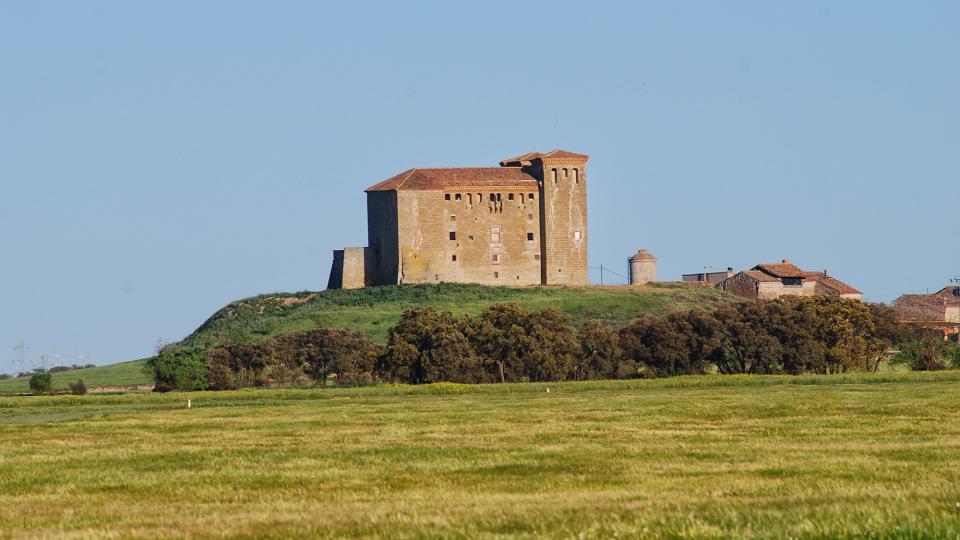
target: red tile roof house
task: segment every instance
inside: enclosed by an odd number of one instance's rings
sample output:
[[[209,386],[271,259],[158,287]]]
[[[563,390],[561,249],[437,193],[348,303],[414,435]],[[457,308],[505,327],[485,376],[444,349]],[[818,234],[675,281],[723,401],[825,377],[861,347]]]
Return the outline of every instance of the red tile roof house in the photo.
[[[716,288],[729,291],[739,296],[758,299],[771,299],[786,295],[807,296],[822,295],[861,300],[863,294],[856,289],[837,279],[828,275],[826,271],[821,272],[807,271],[800,269],[785,258],[781,263],[762,263],[749,270],[742,271],[717,284]]]
[[[950,286],[932,294],[906,294],[897,298],[894,303],[900,322],[941,331],[945,340],[960,333],[960,286]]]

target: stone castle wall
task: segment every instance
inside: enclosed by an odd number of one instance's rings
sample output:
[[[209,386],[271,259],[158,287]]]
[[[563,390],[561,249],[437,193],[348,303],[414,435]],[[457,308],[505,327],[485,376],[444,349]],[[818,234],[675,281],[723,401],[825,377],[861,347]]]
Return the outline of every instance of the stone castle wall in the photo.
[[[399,215],[400,283],[470,282],[494,285],[531,285],[540,283],[539,194],[528,187],[510,187],[506,186],[432,191],[398,191],[398,206],[405,210]]]
[[[583,286],[588,284],[586,181],[585,160],[576,160],[543,160],[543,171],[537,171],[542,193],[541,210],[543,217],[541,226],[542,242],[542,284]]]

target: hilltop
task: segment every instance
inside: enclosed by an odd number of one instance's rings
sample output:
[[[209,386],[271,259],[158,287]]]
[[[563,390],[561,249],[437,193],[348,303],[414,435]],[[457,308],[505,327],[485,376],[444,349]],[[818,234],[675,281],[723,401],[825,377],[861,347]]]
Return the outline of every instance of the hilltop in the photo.
[[[363,331],[379,342],[383,342],[390,327],[398,321],[403,311],[416,306],[427,306],[460,314],[479,314],[484,308],[497,303],[515,303],[527,310],[553,308],[568,314],[576,327],[593,318],[611,325],[621,325],[648,313],[659,314],[738,301],[736,297],[722,291],[674,285],[587,287],[577,288],[555,287],[496,287],[468,284],[422,284],[364,288],[265,294],[235,301],[217,311],[192,333],[174,345],[207,348],[224,341],[257,341],[281,333],[299,331],[322,325]],[[83,378],[89,387],[130,387],[152,383],[151,378],[143,369],[144,359],[54,374],[54,390],[65,390],[70,382]],[[0,381],[0,395],[28,391],[28,378]]]
[[[477,314],[490,305],[501,303],[514,303],[527,310],[556,309],[570,316],[576,327],[591,319],[619,326],[648,313],[659,314],[738,301],[736,297],[718,290],[668,285],[601,287],[532,287],[518,288],[444,283],[435,285],[426,284],[328,290],[320,292],[278,293],[261,295],[233,302],[218,311],[177,345],[208,347],[224,341],[255,341],[281,333],[299,331],[322,325],[363,331],[378,341],[384,341],[389,328],[399,320],[403,311],[416,306],[428,306],[458,314]]]

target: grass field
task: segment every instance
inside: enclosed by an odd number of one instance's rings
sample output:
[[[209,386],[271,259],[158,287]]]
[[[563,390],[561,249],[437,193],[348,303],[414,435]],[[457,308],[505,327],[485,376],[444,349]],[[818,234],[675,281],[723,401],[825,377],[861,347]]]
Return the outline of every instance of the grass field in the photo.
[[[700,376],[646,381],[425,387],[384,386],[358,389],[254,390],[225,393],[104,395],[0,398],[0,537],[201,537],[284,538],[292,536],[657,538],[662,537],[958,538],[960,527],[960,425],[955,416],[960,397],[960,372],[784,377]]]
[[[144,369],[145,359],[142,359],[96,367],[53,373],[53,388],[57,391],[67,390],[69,384],[79,379],[83,379],[88,388],[107,386],[126,387],[152,384],[152,377]],[[22,377],[0,381],[0,395],[14,393],[29,392],[29,377]]]

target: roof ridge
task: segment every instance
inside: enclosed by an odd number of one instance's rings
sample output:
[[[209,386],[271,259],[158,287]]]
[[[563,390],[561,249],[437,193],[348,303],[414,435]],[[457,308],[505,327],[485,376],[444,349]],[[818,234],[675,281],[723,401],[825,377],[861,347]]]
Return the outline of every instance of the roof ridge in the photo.
[[[415,167],[410,169],[406,176],[398,183],[397,188],[397,189],[401,188],[406,181],[419,169]]]

